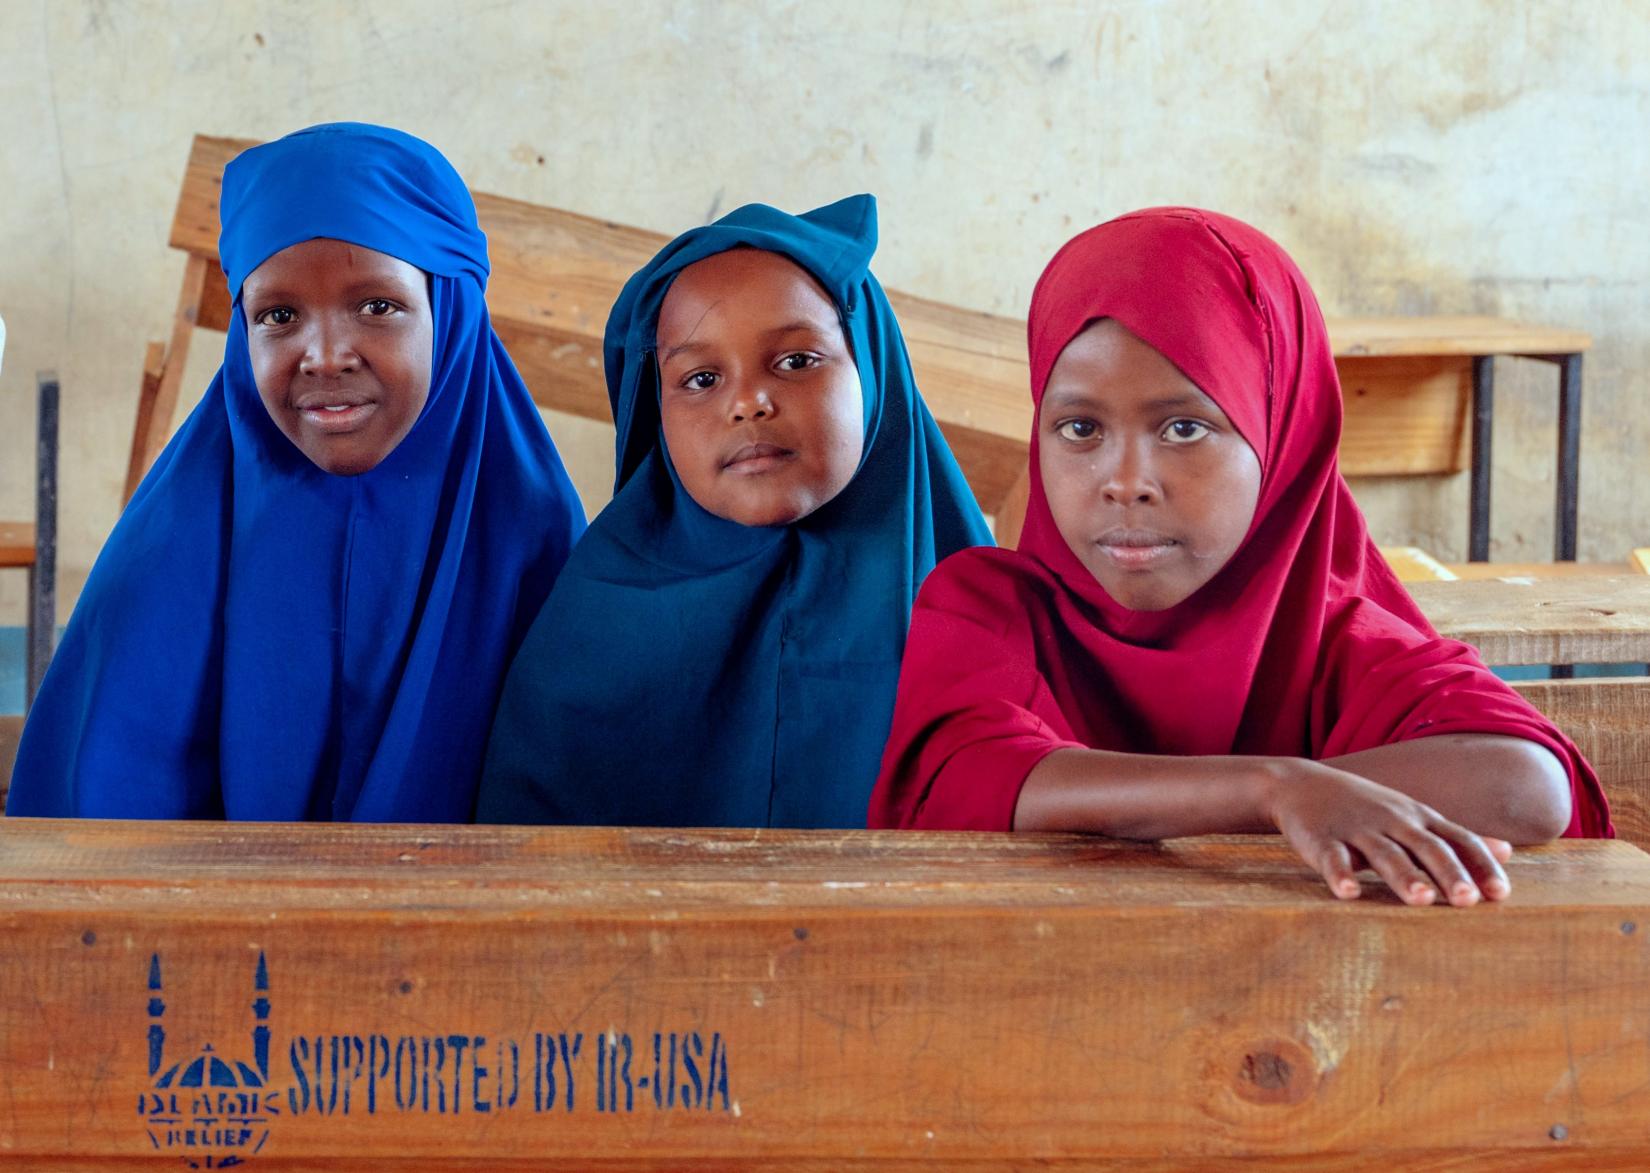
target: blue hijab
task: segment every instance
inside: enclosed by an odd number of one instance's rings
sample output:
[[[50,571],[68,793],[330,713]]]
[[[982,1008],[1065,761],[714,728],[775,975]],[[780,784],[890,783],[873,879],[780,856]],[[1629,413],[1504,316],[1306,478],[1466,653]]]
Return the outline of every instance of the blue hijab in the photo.
[[[914,593],[939,558],[991,539],[971,492],[915,386],[900,331],[882,289],[867,269],[876,245],[875,201],[860,195],[798,217],[755,204],[675,239],[627,283],[609,318],[605,342],[606,374],[617,430],[617,493],[581,542],[511,668],[492,735],[477,819],[496,822],[690,826],[862,827],[890,717]],[[685,492],[664,449],[654,337],[661,304],[676,275],[695,262],[742,245],[782,254],[812,274],[837,305],[862,384],[866,438],[860,465],[849,486],[815,513],[787,526],[747,527],[708,513]]]
[[[356,123],[313,127],[243,153],[226,168],[220,253],[234,304],[222,367],[202,400],[146,476],[97,561],[25,727],[7,807],[11,815],[441,822],[471,819],[485,741],[504,670],[584,525],[580,506],[530,395],[491,327],[484,299],[489,260],[471,199],[460,177],[435,149],[401,132]],[[256,392],[239,294],[244,277],[277,251],[313,238],[334,238],[395,256],[427,272],[434,329],[432,380],[426,405],[408,436],[373,470],[355,477],[332,476],[311,463],[274,425]]]

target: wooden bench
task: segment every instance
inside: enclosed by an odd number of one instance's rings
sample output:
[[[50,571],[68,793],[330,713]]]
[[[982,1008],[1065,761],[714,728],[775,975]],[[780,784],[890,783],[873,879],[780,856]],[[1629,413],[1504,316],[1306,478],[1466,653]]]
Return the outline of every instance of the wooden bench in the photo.
[[[1440,633],[1473,644],[1491,666],[1650,663],[1650,575],[1615,578],[1580,577],[1552,580],[1504,579],[1421,582],[1409,585],[1413,597]],[[1612,807],[1619,835],[1633,843],[1650,848],[1650,676],[1522,681],[1513,686],[1573,738],[1597,770]]]
[[[1507,904],[1470,910],[1404,909],[1376,891],[1343,905],[1274,838],[1126,845],[1073,836],[100,823],[14,820],[0,839],[1,1160],[21,1170],[169,1169],[247,1155],[250,1170],[771,1170],[1062,1169],[1640,1168],[1650,1163],[1650,859],[1626,843],[1570,843],[1519,853]]]
[[[609,420],[600,346],[608,312],[624,281],[667,241],[664,235],[478,192],[476,209],[490,242],[493,267],[488,300],[495,326],[541,406],[599,420]],[[1357,318],[1329,322],[1348,405],[1341,463],[1348,475],[1404,475],[1458,472],[1466,467],[1474,364],[1483,353],[1544,352],[1587,346],[1587,335],[1483,318],[1397,319]],[[1031,422],[1023,322],[890,291],[922,392],[954,449],[983,509],[995,515],[1004,545],[1017,540],[1025,499],[1026,448]],[[194,139],[169,239],[188,256],[170,342],[149,344],[126,487],[128,498],[170,434],[192,333],[195,328],[226,329],[231,306],[217,255],[219,193],[224,165],[253,141],[200,136]]]

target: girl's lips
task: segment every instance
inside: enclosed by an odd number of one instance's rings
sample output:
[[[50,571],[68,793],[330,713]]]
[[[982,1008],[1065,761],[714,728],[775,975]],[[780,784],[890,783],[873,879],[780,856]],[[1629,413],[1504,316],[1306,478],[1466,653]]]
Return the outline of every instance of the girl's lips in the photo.
[[[298,413],[308,426],[330,435],[352,432],[362,426],[376,412],[377,404],[372,402],[336,405],[313,405],[301,408]]]
[[[746,475],[755,475],[769,471],[794,459],[795,452],[769,443],[749,444],[737,450],[723,465],[723,471]]]
[[[1162,539],[1150,544],[1140,544],[1132,539],[1129,543],[1101,541],[1096,546],[1120,568],[1134,570],[1149,569],[1170,555],[1178,544],[1172,540]]]

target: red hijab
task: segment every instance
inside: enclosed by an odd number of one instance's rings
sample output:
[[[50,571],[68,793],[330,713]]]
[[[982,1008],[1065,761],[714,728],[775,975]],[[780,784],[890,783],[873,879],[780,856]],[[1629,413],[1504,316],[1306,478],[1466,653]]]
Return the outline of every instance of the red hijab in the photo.
[[[1028,325],[1032,394],[1038,406],[1052,367],[1066,345],[1096,319],[1113,318],[1161,353],[1220,406],[1261,460],[1262,478],[1256,514],[1245,539],[1226,566],[1188,599],[1162,612],[1132,611],[1113,601],[1062,540],[1040,483],[1037,426],[1030,440],[1030,498],[1019,550],[970,549],[948,558],[929,576],[916,601],[891,733],[868,817],[872,827],[1009,829],[1025,776],[1049,751],[1068,746],[1157,754],[1258,754],[1327,758],[1420,737],[1454,733],[1507,734],[1547,746],[1566,764],[1573,790],[1571,836],[1614,835],[1596,776],[1567,737],[1483,665],[1472,647],[1437,635],[1378,553],[1337,465],[1343,401],[1322,315],[1304,276],[1277,244],[1229,217],[1185,208],[1159,208],[1127,215],[1080,234],[1055,255],[1035,288]]]

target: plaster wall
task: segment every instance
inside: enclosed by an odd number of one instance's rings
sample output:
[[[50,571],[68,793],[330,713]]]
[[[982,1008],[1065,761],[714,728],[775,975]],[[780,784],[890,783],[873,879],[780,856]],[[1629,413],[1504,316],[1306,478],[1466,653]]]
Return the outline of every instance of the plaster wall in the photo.
[[[1614,559],[1650,538],[1650,4],[1400,0],[1109,0],[1084,3],[632,0],[628,3],[289,0],[255,5],[202,0],[0,0],[0,310],[10,333],[0,385],[0,516],[27,516],[32,506],[33,370],[52,365],[64,376],[62,507],[63,614],[116,518],[145,340],[165,337],[183,264],[165,240],[192,133],[269,138],[317,121],[353,119],[394,123],[436,143],[476,188],[674,233],[752,199],[801,210],[862,189],[881,199],[879,274],[887,285],[981,309],[1022,316],[1041,264],[1074,231],[1136,206],[1175,202],[1213,207],[1255,222],[1293,251],[1330,313],[1490,313],[1589,329],[1580,544],[1583,558]],[[1494,558],[1550,558],[1554,384],[1551,368],[1507,361],[1499,366]],[[1378,538],[1465,556],[1466,477],[1356,483]],[[605,501],[612,465],[609,427],[555,416],[549,424],[592,513]],[[210,379],[222,341],[198,334],[184,393],[186,410]],[[0,575],[0,624],[22,622],[22,575]]]

